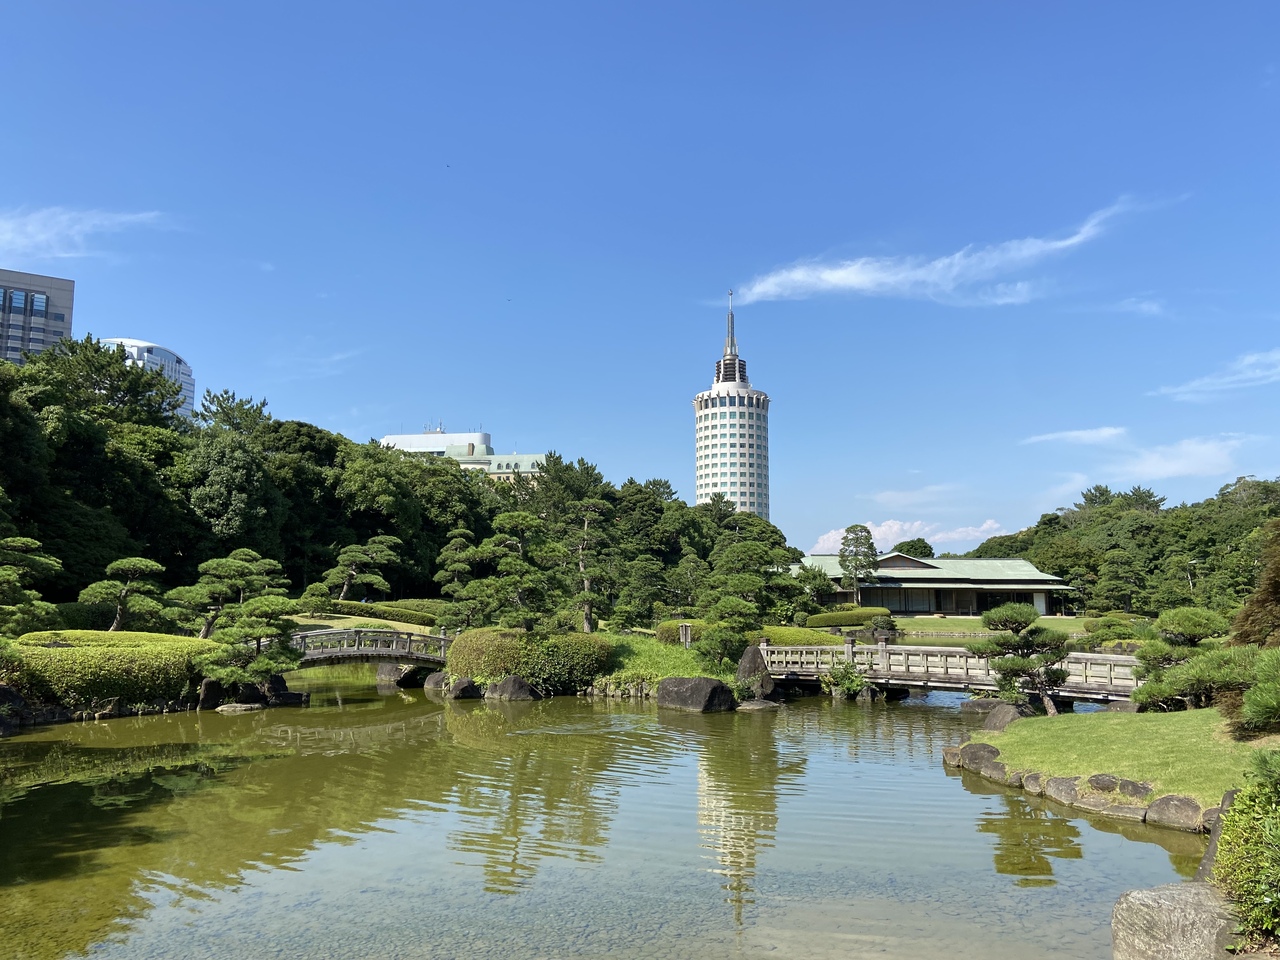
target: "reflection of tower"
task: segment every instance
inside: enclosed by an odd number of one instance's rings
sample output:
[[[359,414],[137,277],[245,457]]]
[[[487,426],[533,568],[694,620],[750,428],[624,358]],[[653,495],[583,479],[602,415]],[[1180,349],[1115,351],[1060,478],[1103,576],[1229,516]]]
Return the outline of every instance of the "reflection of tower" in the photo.
[[[716,362],[714,383],[710,389],[697,394],[694,400],[696,431],[696,503],[707,502],[716,493],[721,493],[736,505],[737,510],[752,512],[765,519],[769,519],[769,459],[768,420],[770,400],[766,393],[752,388],[747,376],[745,361],[738,357],[731,292],[723,357]]]
[[[702,848],[711,850],[719,866],[710,871],[726,878],[720,888],[728,893],[724,901],[733,904],[735,923],[742,925],[744,907],[754,903],[752,882],[756,874],[757,848],[772,848],[777,826],[776,806],[770,801],[760,809],[750,809],[755,805],[743,802],[751,793],[750,786],[745,791],[720,778],[705,757],[698,760],[698,817]],[[743,769],[738,775],[749,779],[749,770]]]

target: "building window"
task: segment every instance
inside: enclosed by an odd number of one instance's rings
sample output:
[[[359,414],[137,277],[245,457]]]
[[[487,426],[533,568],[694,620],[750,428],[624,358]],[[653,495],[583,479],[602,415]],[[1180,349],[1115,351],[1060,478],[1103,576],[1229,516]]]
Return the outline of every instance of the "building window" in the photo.
[[[44,319],[46,316],[46,311],[47,299],[45,295],[37,293],[32,295],[32,316]]]
[[[26,293],[23,291],[13,290],[10,297],[11,305],[11,311],[17,313],[25,313]]]

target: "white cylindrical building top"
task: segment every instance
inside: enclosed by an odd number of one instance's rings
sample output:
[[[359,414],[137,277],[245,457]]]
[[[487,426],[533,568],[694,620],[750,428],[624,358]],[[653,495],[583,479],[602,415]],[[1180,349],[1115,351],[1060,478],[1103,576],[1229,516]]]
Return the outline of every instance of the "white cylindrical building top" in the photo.
[[[716,362],[713,383],[710,389],[697,393],[692,401],[695,413],[696,503],[706,502],[719,492],[731,500],[739,511],[752,512],[768,520],[769,513],[768,414],[771,402],[767,394],[752,387],[747,375],[746,363],[738,356],[734,317],[730,300],[723,357]]]

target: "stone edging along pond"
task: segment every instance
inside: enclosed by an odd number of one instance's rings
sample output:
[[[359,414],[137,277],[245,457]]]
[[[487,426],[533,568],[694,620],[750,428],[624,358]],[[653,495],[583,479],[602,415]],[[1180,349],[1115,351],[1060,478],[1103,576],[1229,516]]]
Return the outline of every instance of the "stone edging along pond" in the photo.
[[[1020,787],[1027,793],[1048,798],[1073,808],[1117,819],[1198,833],[1211,831],[1222,811],[1221,806],[1204,809],[1194,798],[1176,795],[1160,796],[1147,805],[1141,802],[1151,791],[1152,786],[1107,774],[1098,774],[1088,777],[1046,777],[1040,773],[1010,769],[999,760],[1000,750],[991,744],[972,742],[943,748],[943,762],[950,766],[962,768],[1004,785]]]

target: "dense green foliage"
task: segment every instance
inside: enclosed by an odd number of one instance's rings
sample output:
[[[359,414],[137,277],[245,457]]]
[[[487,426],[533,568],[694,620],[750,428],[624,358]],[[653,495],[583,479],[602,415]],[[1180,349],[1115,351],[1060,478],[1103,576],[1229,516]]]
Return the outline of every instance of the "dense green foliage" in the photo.
[[[1153,615],[1175,607],[1193,605],[1231,615],[1254,590],[1264,538],[1262,528],[1269,519],[1280,517],[1280,482],[1240,478],[1203,502],[1165,507],[1164,498],[1141,486],[1119,494],[1099,485],[1083,492],[1079,503],[1042,516],[1034,526],[1013,534],[990,538],[968,555],[973,557],[1023,557],[1044,571],[1063,578],[1078,591],[1069,602],[1084,611],[1124,610]]]
[[[875,617],[890,617],[890,612],[887,608],[879,607],[863,607],[855,609],[849,609],[810,615],[806,622],[806,628],[820,628],[853,626],[860,627],[869,625]]]
[[[1214,611],[1191,607],[1179,607],[1162,612],[1154,623],[1154,627],[1167,643],[1186,646],[1197,644],[1208,638],[1224,636],[1230,630],[1230,623],[1226,618]]]
[[[1214,877],[1232,900],[1243,931],[1247,936],[1275,935],[1280,929],[1280,751],[1260,751],[1252,757],[1252,768],[1240,793],[1224,816],[1214,869]]]
[[[512,629],[480,628],[464,632],[453,641],[448,652],[446,669],[455,676],[467,676],[482,682],[492,682],[513,674],[520,676],[545,693],[572,693],[584,689],[609,668],[614,645],[606,636],[582,633],[539,636]]]
[[[1260,560],[1261,568],[1256,588],[1239,613],[1233,625],[1237,641],[1266,646],[1280,645],[1280,519],[1268,521],[1262,532],[1263,544]]]
[[[926,539],[919,537],[900,542],[893,546],[891,552],[898,552],[917,559],[927,559],[935,557],[935,551],[933,547]]]
[[[22,661],[16,684],[25,693],[74,708],[82,708],[97,700],[118,697],[128,704],[180,698],[195,671],[194,660],[215,650],[218,645],[208,640],[151,633],[76,631],[52,631],[28,634],[19,639],[14,649]]]

